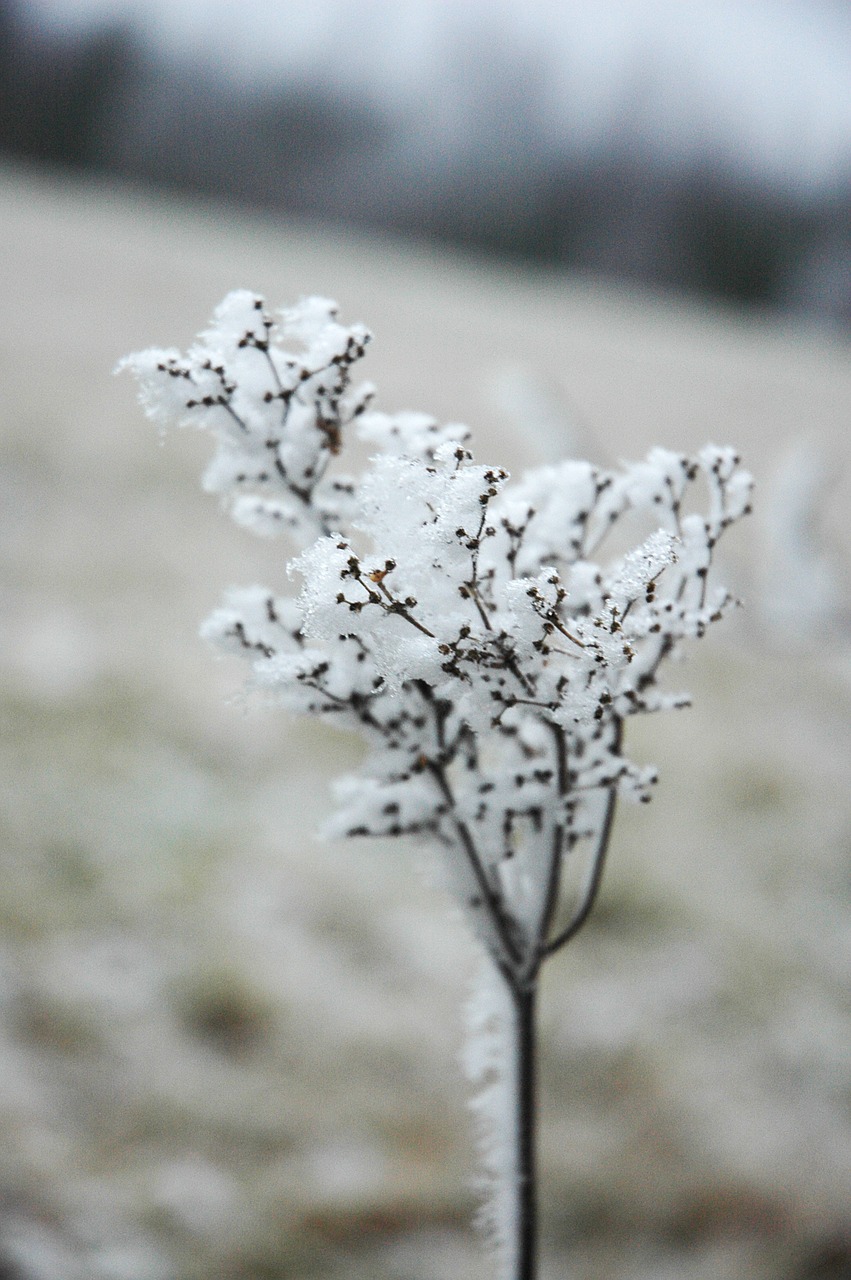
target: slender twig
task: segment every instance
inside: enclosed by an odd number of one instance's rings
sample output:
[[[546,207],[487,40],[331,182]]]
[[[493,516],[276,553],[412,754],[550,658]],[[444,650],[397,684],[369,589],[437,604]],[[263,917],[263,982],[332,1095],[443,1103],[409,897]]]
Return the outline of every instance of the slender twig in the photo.
[[[579,931],[588,919],[597,897],[601,884],[615,815],[617,795],[617,788],[615,784],[608,789],[603,817],[598,838],[591,861],[587,882],[579,903],[567,926],[553,939],[544,945],[541,952],[542,959],[547,958],[567,944]],[[618,746],[621,732],[620,724],[618,730]]]
[[[546,954],[546,946],[558,902],[564,853],[565,834],[563,821],[559,819],[553,825],[552,840],[546,886],[534,954],[532,973],[535,977]],[[555,777],[557,793],[560,801],[564,801],[569,787],[567,760],[567,751],[564,730],[553,723],[550,727],[554,743],[556,766]]]

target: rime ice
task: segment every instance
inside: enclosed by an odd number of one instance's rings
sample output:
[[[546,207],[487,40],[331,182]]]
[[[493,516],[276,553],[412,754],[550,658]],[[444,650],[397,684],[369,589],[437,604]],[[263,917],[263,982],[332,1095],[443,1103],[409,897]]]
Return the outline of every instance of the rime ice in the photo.
[[[336,811],[326,828],[333,836],[414,836],[438,851],[446,880],[517,1004],[534,989],[541,964],[582,926],[598,890],[617,797],[647,801],[656,776],[624,754],[624,725],[629,717],[686,703],[658,686],[663,665],[685,640],[702,636],[735,602],[709,581],[715,547],[727,528],[748,511],[751,481],[732,449],[707,446],[692,458],[662,448],[614,472],[578,460],[540,468],[513,482],[503,469],[475,462],[464,426],[441,426],[425,414],[372,411],[373,387],[351,385],[351,375],[370,338],[365,328],[340,324],[334,303],[314,298],[274,315],[255,294],[229,294],[190,352],[152,351],[125,360],[140,381],[142,402],[153,418],[210,429],[218,445],[204,485],[222,496],[236,520],[261,534],[287,532],[302,551],[288,566],[301,591],[282,598],[259,586],[231,592],[203,628],[206,637],[252,662],[253,682],[291,709],[359,733],[369,745],[364,766],[336,786]],[[505,1275],[511,1275],[509,1204],[525,1176],[511,1174],[511,1150],[494,1161],[496,1236],[508,1250]],[[352,432],[377,450],[359,482],[335,470]],[[585,857],[586,889],[570,913],[561,900],[565,860]],[[624,554],[606,550],[626,516],[643,539]],[[499,1099],[511,1094],[510,1071],[489,1090]]]
[[[708,576],[717,539],[748,507],[751,481],[732,449],[707,446],[693,459],[659,447],[635,464],[613,472],[574,460],[534,470],[513,483],[501,468],[478,465],[468,448],[468,431],[418,413],[384,414],[370,409],[372,386],[352,387],[351,374],[370,337],[364,327],[340,324],[334,303],[314,297],[274,315],[259,297],[241,290],[228,296],[190,352],[153,351],[127,358],[150,416],[210,430],[218,443],[204,485],[223,496],[236,520],[262,533],[286,531],[305,548],[290,568],[303,582],[297,598],[279,599],[259,586],[230,594],[203,629],[208,637],[252,661],[255,682],[295,711],[320,716],[363,736],[371,748],[361,773],[338,787],[335,835],[417,835],[439,849],[451,887],[500,970],[529,981],[557,940],[563,860],[580,844],[600,859],[615,796],[646,800],[656,775],[631,763],[622,750],[625,719],[687,701],[661,692],[657,681],[666,658],[686,639],[699,636],[734,603],[726,591],[709,588]],[[379,450],[358,483],[331,467],[352,431]],[[606,556],[607,537],[627,512],[645,517],[646,540],[622,556]],[[707,514],[681,514],[688,490],[703,484]]]

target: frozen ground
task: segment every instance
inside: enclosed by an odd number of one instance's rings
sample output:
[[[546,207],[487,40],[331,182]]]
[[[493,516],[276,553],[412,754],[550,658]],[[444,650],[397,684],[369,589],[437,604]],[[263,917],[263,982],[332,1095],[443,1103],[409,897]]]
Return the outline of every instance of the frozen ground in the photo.
[[[623,812],[597,919],[548,974],[545,1008],[543,1159],[547,1280],[838,1280],[851,1274],[851,1074],[848,1067],[851,876],[851,646],[847,632],[850,349],[837,341],[599,289],[589,282],[498,272],[365,241],[353,241],[9,173],[0,174],[2,539],[0,858],[0,1275],[16,1280],[482,1280],[490,1274],[469,1231],[471,1144],[456,1061],[462,1001],[474,958],[461,928],[400,847],[318,846],[310,833],[326,805],[327,780],[355,757],[348,741],[231,703],[242,669],[214,661],[196,638],[197,624],[231,582],[283,581],[283,552],[233,528],[197,488],[205,443],[186,435],[159,442],[136,408],[131,383],[109,377],[119,355],[151,343],[185,345],[227,289],[245,284],[278,301],[325,291],[378,335],[368,362],[384,407],[416,407],[472,423],[482,460],[517,466],[575,447],[601,458],[637,455],[651,444],[738,443],[760,482],[760,516],[739,532],[725,570],[749,606],[681,672],[696,708],[642,728],[635,752],[659,763],[663,782],[651,808]],[[819,464],[829,473],[819,537],[810,525]]]

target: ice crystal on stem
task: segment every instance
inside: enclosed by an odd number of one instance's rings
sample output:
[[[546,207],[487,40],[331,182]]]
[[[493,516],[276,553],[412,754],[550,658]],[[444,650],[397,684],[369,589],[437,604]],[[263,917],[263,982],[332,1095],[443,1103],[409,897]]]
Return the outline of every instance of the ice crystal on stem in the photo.
[[[222,496],[236,520],[262,534],[286,531],[302,550],[288,568],[302,580],[300,594],[279,597],[261,587],[232,591],[204,626],[205,636],[251,660],[255,682],[289,708],[358,732],[370,747],[360,773],[340,781],[329,834],[340,836],[416,836],[438,851],[448,884],[492,961],[501,987],[483,996],[477,1020],[486,1030],[484,1099],[499,1101],[485,1163],[494,1185],[491,1225],[506,1280],[531,1280],[535,1273],[534,1101],[534,998],[540,965],[579,930],[598,892],[617,798],[647,801],[656,775],[624,755],[624,722],[634,715],[682,705],[688,699],[659,689],[660,669],[684,641],[701,635],[734,604],[730,594],[708,583],[714,548],[725,529],[749,510],[751,480],[732,449],[707,446],[693,458],[660,448],[616,472],[573,460],[537,469],[512,483],[504,470],[475,462],[465,428],[411,413],[388,415],[371,411],[372,387],[351,385],[351,373],[370,339],[365,328],[340,324],[333,303],[314,298],[274,315],[255,294],[230,294],[190,352],[148,351],[124,361],[139,377],[142,400],[151,417],[212,430],[219,444],[204,485]],[[331,467],[352,432],[379,450],[357,483]],[[585,858],[585,887],[576,902],[564,902],[565,862]],[[626,552],[608,553],[615,532],[627,518],[630,530],[643,525],[643,542]],[[502,1081],[494,1049],[494,1016],[506,1037]],[[694,510],[702,486],[706,510]]]

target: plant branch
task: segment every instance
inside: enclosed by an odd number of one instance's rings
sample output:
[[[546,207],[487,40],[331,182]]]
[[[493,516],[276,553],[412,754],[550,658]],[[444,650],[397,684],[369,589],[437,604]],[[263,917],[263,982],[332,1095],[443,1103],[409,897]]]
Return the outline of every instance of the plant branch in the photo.
[[[585,888],[578,906],[566,927],[552,940],[544,944],[540,954],[542,960],[549,957],[568,943],[579,931],[587,920],[595,903],[601,884],[615,815],[617,796],[617,786],[613,785],[608,789],[603,817]],[[622,725],[619,720],[613,750],[619,750],[622,733]]]

